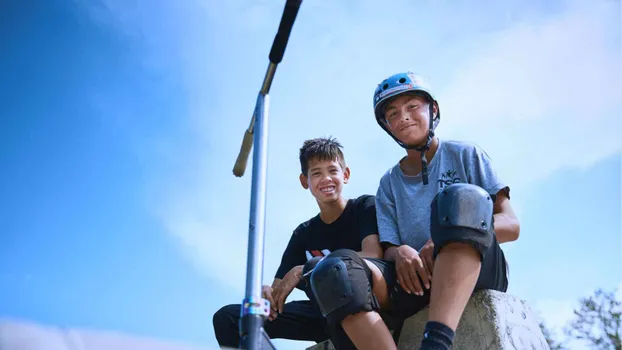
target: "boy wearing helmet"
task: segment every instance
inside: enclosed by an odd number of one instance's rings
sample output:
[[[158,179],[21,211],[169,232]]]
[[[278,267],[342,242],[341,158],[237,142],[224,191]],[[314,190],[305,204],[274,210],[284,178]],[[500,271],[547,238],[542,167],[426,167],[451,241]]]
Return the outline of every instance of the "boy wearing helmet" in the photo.
[[[384,259],[389,263],[381,275],[372,269],[372,276],[386,281],[389,291],[389,314],[400,322],[429,305],[429,315],[420,349],[450,349],[459,320],[470,297],[474,290],[489,289],[505,292],[508,285],[506,260],[499,244],[518,239],[520,227],[509,201],[509,187],[495,174],[489,156],[475,144],[459,141],[441,141],[434,132],[440,120],[439,104],[422,78],[410,72],[393,75],[380,83],[374,93],[374,109],[377,123],[406,151],[406,155],[382,176],[376,196],[376,207],[380,241],[385,247]],[[377,314],[376,310],[348,314],[339,321],[357,349],[367,349],[371,338],[382,338],[386,345],[390,336],[387,328],[379,329],[371,314]],[[317,289],[316,297],[321,304],[327,297]],[[381,306],[388,302],[375,294]]]

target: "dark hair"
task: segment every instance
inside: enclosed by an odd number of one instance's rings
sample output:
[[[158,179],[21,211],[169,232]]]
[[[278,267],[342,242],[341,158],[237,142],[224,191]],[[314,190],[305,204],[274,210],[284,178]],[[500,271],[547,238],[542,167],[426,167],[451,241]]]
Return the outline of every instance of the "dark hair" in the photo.
[[[334,138],[328,137],[320,137],[322,138],[317,138],[306,140],[300,150],[299,156],[302,174],[307,175],[309,167],[309,162],[312,160],[316,160],[325,161],[323,160],[332,161],[337,160],[341,166],[341,167],[345,169],[345,158],[341,149],[342,145]]]

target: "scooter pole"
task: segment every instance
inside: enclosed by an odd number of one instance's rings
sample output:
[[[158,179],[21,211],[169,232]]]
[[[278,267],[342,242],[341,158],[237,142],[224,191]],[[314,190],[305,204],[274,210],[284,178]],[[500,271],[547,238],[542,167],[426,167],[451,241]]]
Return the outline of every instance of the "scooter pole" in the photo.
[[[263,329],[263,322],[269,314],[270,306],[268,301],[262,297],[261,288],[263,277],[264,243],[265,232],[267,165],[268,124],[269,106],[269,91],[278,65],[282,60],[288,40],[302,0],[287,0],[281,19],[269,56],[270,63],[266,72],[263,83],[258,95],[251,123],[245,132],[240,151],[234,166],[233,172],[236,177],[242,177],[245,171],[249,154],[254,142],[256,146],[253,152],[253,169],[252,174],[248,242],[246,284],[245,297],[242,303],[239,328],[240,332],[240,348],[247,350],[276,349]]]

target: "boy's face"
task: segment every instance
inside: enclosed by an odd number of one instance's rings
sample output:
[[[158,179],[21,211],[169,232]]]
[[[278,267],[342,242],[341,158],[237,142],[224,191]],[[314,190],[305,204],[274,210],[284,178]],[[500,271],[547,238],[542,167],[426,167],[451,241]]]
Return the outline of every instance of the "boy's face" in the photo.
[[[404,94],[393,99],[387,106],[385,110],[385,119],[388,127],[392,134],[402,142],[408,144],[420,144],[425,142],[429,128],[429,105],[424,98],[413,94]],[[434,107],[434,114],[438,113],[435,105]]]
[[[325,203],[329,203],[338,200],[341,196],[343,185],[347,183],[350,175],[350,171],[348,167],[343,168],[337,160],[332,160],[334,161],[310,159],[307,175],[301,173],[300,178],[301,184],[305,189],[309,189],[318,202]]]

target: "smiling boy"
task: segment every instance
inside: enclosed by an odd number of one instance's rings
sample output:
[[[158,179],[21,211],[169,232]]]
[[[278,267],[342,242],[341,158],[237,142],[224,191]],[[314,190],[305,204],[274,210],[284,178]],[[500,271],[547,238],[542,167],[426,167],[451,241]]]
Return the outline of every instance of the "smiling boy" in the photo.
[[[391,316],[398,320],[403,320],[429,305],[429,314],[420,350],[447,350],[452,347],[454,335],[465,306],[474,290],[489,289],[506,292],[508,285],[506,260],[500,244],[518,239],[520,226],[510,204],[509,187],[497,175],[487,154],[475,144],[462,141],[441,141],[434,132],[440,120],[439,105],[423,78],[409,72],[395,74],[382,81],[374,92],[374,111],[377,122],[385,132],[406,150],[406,155],[382,176],[376,196],[376,202],[380,240],[386,248],[384,256],[393,272],[380,275],[372,269],[371,277],[386,281],[390,291],[389,300],[380,295],[375,295],[381,305],[388,305]],[[372,281],[358,280],[362,285],[354,289],[335,281],[346,280],[352,265],[365,266],[365,262],[355,257],[349,259],[351,264],[344,264],[342,257],[329,256],[317,265],[310,279],[316,299],[326,317],[340,323],[358,349],[396,349],[386,326],[381,328],[376,316],[379,309],[344,313],[340,310],[346,301],[363,298],[357,291],[371,292]],[[336,288],[345,287],[342,291],[321,289],[321,283],[329,279]],[[347,273],[339,273],[345,265],[348,269]]]
[[[358,256],[370,258],[380,258],[383,253],[379,242],[375,206],[375,197],[371,195],[362,195],[353,199],[346,199],[342,194],[343,188],[350,180],[350,170],[346,165],[345,158],[338,141],[332,138],[315,138],[304,142],[299,154],[301,170],[299,178],[302,187],[310,192],[315,199],[319,208],[319,214],[300,224],[294,231],[283,254],[272,285],[263,287],[263,297],[270,301],[272,310],[268,320],[263,324],[267,334],[273,339],[281,338],[286,339],[320,342],[330,338],[335,345],[344,348],[352,347],[351,342],[341,328],[328,328],[325,319],[312,300],[313,298],[302,274],[313,268],[317,262],[325,256],[340,249],[348,249],[355,252]],[[226,305],[216,312],[213,318],[213,323],[216,337],[220,346],[239,347],[238,323],[240,312],[240,304]],[[311,300],[285,301],[295,287],[303,290]]]

